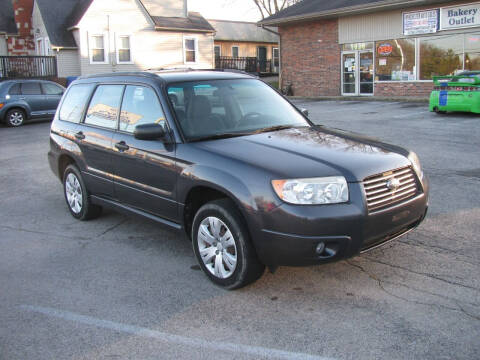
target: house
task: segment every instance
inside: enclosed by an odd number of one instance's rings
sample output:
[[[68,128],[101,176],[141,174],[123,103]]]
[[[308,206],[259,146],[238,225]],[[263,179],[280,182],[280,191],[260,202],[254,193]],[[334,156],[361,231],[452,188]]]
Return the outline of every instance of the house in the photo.
[[[35,0],[32,18],[37,52],[43,55],[53,55],[57,58],[58,76],[62,77],[121,71],[132,71],[172,67],[213,68],[213,38],[214,30],[210,25],[199,13],[188,12],[186,0],[44,0]]]
[[[295,95],[304,96],[394,96],[427,97],[433,87],[432,77],[436,75],[448,75],[466,70],[480,70],[480,3],[468,1],[414,0],[324,0],[303,0],[260,22],[263,26],[276,26],[280,34],[281,58],[281,85],[291,84]]]
[[[0,0],[0,56],[10,56],[33,55],[35,50],[35,46],[33,40],[33,36],[31,22],[31,16],[34,0]]]
[[[279,38],[275,28],[271,29],[264,29],[260,27],[255,23],[249,22],[218,20],[207,20],[215,29],[214,45],[215,57],[245,58],[250,57],[257,58],[261,64],[268,62],[272,64],[272,72],[278,72],[279,60]]]

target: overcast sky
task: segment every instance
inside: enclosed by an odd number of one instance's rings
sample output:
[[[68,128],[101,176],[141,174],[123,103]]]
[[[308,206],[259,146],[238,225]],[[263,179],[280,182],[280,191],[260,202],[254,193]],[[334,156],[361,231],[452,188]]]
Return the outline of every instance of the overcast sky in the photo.
[[[205,18],[210,19],[236,20],[239,21],[257,21],[261,19],[259,12],[254,3],[253,0],[188,0],[188,5],[189,11],[199,11]]]

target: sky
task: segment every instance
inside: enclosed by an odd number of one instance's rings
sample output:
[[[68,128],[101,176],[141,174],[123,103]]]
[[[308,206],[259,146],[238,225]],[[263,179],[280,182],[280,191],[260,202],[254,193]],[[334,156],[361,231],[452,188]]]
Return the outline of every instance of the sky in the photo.
[[[188,0],[188,7],[189,11],[195,11],[199,12],[207,19],[233,20],[242,21],[259,21],[261,18],[259,11],[252,0]]]

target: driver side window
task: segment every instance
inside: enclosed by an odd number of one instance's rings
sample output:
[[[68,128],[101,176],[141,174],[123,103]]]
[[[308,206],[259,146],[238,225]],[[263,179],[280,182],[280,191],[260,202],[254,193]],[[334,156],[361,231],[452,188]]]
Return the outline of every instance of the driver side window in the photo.
[[[133,133],[137,125],[152,124],[159,124],[164,127],[166,126],[164,114],[157,96],[153,89],[143,86],[128,85],[126,88],[121,108],[119,130],[124,132]]]

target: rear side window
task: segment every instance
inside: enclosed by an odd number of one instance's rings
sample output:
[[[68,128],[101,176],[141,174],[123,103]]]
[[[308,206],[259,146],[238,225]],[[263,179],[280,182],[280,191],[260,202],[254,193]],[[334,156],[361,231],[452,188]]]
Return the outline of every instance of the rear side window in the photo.
[[[59,119],[62,120],[77,123],[81,121],[81,118],[86,105],[92,90],[93,86],[92,84],[78,84],[70,87],[64,100],[61,107],[59,114]]]
[[[9,93],[11,95],[20,95],[21,93],[20,88],[20,84],[18,83],[15,84],[10,87],[8,94]]]
[[[122,85],[99,85],[97,88],[89,106],[85,120],[85,123],[111,129],[116,129],[117,125],[117,118],[124,86]]]
[[[22,83],[21,89],[22,95],[40,95],[42,94],[40,86],[40,83],[36,82],[28,82],[26,83]]]
[[[120,117],[120,125],[119,129],[122,131],[133,133],[136,126],[146,124],[159,124],[164,126],[165,119],[164,114],[156,94],[151,88],[140,86],[127,86],[123,100]]]
[[[46,95],[62,95],[63,91],[63,90],[60,86],[50,83],[42,83],[43,93]]]

